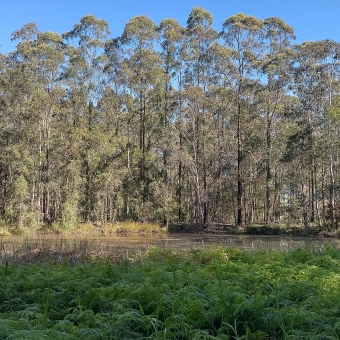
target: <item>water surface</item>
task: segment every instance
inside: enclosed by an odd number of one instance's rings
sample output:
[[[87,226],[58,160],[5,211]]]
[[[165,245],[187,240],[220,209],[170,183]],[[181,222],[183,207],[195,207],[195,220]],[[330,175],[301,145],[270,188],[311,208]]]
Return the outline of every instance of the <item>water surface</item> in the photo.
[[[287,251],[303,247],[312,247],[316,250],[321,250],[325,244],[330,244],[336,248],[340,248],[340,239],[332,238],[306,237],[269,236],[247,235],[231,235],[170,233],[162,233],[158,234],[150,234],[103,236],[99,235],[83,236],[70,236],[66,238],[64,235],[48,235],[21,237],[16,236],[8,237],[3,237],[0,239],[2,246],[6,248],[10,245],[19,246],[24,244],[34,246],[57,244],[64,245],[85,245],[89,244],[99,246],[106,250],[111,248],[132,249],[146,249],[152,246],[163,247],[169,247],[175,249],[205,248],[213,246],[222,246],[245,249],[251,251],[262,249],[270,250],[271,249]]]

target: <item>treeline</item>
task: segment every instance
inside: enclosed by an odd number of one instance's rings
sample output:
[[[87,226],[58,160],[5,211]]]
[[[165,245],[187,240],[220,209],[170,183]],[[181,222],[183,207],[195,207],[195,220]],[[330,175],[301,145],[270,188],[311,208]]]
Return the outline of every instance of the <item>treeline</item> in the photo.
[[[16,50],[6,55],[0,53],[0,218],[2,223],[20,226],[61,223],[65,226],[84,221],[103,223],[119,220],[153,221],[167,224],[171,222],[208,223],[231,223],[237,225],[260,223],[302,224],[306,227],[314,225],[337,228],[339,213],[339,130],[340,126],[339,43],[327,40],[294,45],[294,29],[276,16],[265,20],[239,13],[225,20],[221,32],[214,31],[212,14],[197,6],[189,15],[186,28],[173,19],[164,19],[158,26],[145,15],[132,18],[125,26],[121,37],[111,39],[108,23],[91,15],[84,16],[72,30],[61,35],[47,31],[41,33],[35,23],[29,23],[11,35],[17,42]]]

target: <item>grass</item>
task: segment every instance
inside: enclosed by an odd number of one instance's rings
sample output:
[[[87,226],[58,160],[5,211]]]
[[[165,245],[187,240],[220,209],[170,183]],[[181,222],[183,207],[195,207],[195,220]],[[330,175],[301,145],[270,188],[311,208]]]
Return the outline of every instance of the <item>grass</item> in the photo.
[[[56,222],[50,225],[28,226],[19,227],[8,225],[4,225],[0,220],[0,236],[20,235],[37,234],[57,234],[70,235],[77,234],[89,235],[98,234],[102,235],[123,234],[135,234],[133,233],[144,234],[159,233],[166,232],[166,228],[157,223],[145,222],[134,222],[130,221],[116,222],[112,222],[100,225],[91,223],[90,222],[80,223],[68,226],[63,226],[62,223]]]
[[[106,251],[85,242],[77,244],[57,244],[38,247],[27,244],[13,251],[2,247],[3,251],[0,266],[0,339],[177,339],[340,339],[340,251],[327,246],[321,253],[309,248],[286,252],[260,250],[254,254],[238,249],[226,248],[194,249],[176,252],[168,248],[152,248],[127,254],[121,249]]]
[[[44,239],[33,241],[26,238],[21,241],[8,242],[6,240],[0,240],[0,264],[5,261],[21,265],[25,265],[35,263],[42,264],[47,262],[51,264],[66,263],[73,265],[77,263],[88,262],[94,263],[105,262],[119,262],[124,259],[135,257],[142,252],[146,252],[149,247],[148,244],[138,246],[137,248],[125,247],[119,244],[112,245],[109,243],[98,243],[94,240],[89,240],[86,238],[60,239],[56,238],[50,239]]]
[[[165,232],[167,228],[163,227],[162,227],[158,224],[146,222],[142,223],[132,222],[119,222],[115,223],[111,223],[104,225],[101,231],[104,234],[111,234],[116,233],[120,234],[139,233],[154,233]]]

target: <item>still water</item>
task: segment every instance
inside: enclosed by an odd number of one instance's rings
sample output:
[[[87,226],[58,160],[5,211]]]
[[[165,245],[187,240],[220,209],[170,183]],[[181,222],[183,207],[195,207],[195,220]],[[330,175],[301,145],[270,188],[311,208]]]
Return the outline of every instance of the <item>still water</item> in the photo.
[[[24,244],[40,246],[40,245],[63,244],[75,245],[90,244],[107,250],[117,248],[129,250],[134,249],[144,250],[153,246],[162,247],[168,247],[174,249],[181,249],[204,248],[215,246],[221,246],[245,249],[249,251],[255,251],[261,249],[272,250],[270,249],[287,251],[299,248],[311,247],[316,250],[320,250],[327,244],[340,249],[340,239],[333,238],[305,237],[264,236],[244,235],[188,234],[180,233],[163,233],[159,234],[146,235],[112,236],[68,236],[70,237],[48,235],[24,237],[6,237],[0,238],[0,245],[5,248],[10,244],[18,246]]]

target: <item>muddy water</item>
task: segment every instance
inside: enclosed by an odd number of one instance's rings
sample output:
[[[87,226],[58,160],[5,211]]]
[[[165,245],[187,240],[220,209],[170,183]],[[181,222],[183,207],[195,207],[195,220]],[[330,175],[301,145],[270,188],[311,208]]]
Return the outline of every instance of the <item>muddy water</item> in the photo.
[[[205,248],[213,246],[222,246],[240,248],[251,251],[255,251],[261,249],[271,249],[287,251],[302,247],[312,247],[316,250],[321,250],[326,243],[340,249],[340,239],[326,238],[311,238],[293,237],[271,236],[235,235],[184,234],[164,234],[142,235],[116,236],[83,236],[71,237],[46,235],[42,236],[18,237],[6,237],[0,238],[0,245],[5,248],[12,244],[14,248],[24,244],[29,245],[54,245],[58,244],[63,245],[76,245],[78,246],[90,244],[107,250],[117,248],[129,250],[145,250],[152,246],[163,247],[169,247],[175,249]]]

